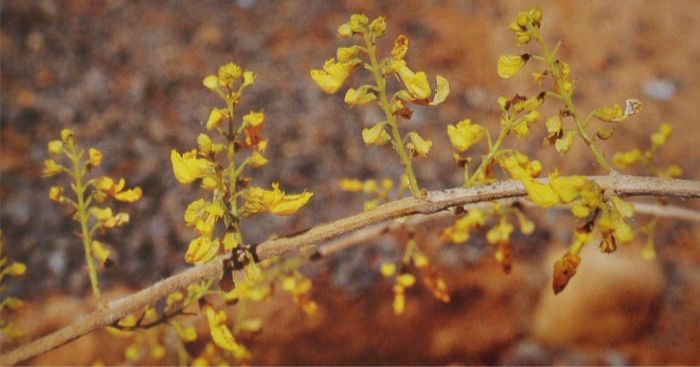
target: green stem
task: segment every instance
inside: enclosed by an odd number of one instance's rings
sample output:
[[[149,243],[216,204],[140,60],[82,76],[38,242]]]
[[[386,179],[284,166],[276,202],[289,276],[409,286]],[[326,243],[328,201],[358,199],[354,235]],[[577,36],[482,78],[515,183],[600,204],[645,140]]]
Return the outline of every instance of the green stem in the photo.
[[[512,123],[510,116],[506,115],[505,121],[501,126],[501,130],[495,142],[489,145],[489,150],[486,155],[483,159],[480,164],[474,172],[465,183],[465,187],[468,188],[474,186],[479,178],[491,163],[493,159],[495,154],[499,149],[510,130]],[[486,132],[486,133],[490,143],[490,135]]]
[[[239,172],[237,172],[235,157],[235,141],[237,140],[240,130],[234,132],[234,119],[235,111],[233,102],[227,100],[227,105],[230,115],[228,141],[229,184],[229,192],[231,196],[228,203],[226,203],[230,208],[232,216],[232,224],[234,236],[239,245],[243,243],[243,239],[240,230],[240,223],[238,207],[237,182]]]
[[[392,111],[386,91],[386,83],[381,71],[381,67],[377,61],[376,52],[376,47],[369,34],[365,33],[364,38],[367,48],[367,52],[370,59],[372,72],[375,79],[377,89],[379,93],[379,104],[387,119],[387,122],[391,129],[391,135],[394,146],[399,156],[409,183],[409,189],[414,197],[420,198],[420,190],[413,170],[411,156],[407,154],[407,151],[400,133],[394,113]]]
[[[582,122],[576,111],[573,101],[573,93],[565,90],[564,85],[565,80],[561,74],[560,69],[556,64],[556,60],[553,55],[548,49],[538,28],[529,27],[534,40],[541,46],[545,61],[555,80],[559,88],[561,97],[568,111],[571,115],[575,122],[577,135],[582,138],[589,147],[599,165],[611,174],[614,170],[607,160],[604,155],[597,147],[586,131],[584,122]]]
[[[89,219],[88,208],[85,197],[86,186],[83,182],[84,168],[81,166],[80,157],[74,145],[70,144],[69,157],[73,166],[73,175],[75,184],[73,188],[77,198],[77,204],[78,216],[81,227],[81,234],[83,242],[86,263],[93,293],[98,307],[103,307],[101,300],[96,268],[93,262],[91,246],[92,238],[88,224]]]

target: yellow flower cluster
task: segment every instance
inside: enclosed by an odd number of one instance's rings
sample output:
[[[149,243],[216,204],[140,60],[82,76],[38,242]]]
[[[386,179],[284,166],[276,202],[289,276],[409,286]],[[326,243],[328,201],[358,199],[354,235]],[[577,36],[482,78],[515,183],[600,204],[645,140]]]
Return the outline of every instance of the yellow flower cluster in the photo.
[[[433,296],[441,301],[446,303],[450,302],[450,297],[445,280],[437,272],[431,265],[429,259],[418,247],[415,240],[410,236],[400,269],[398,268],[396,263],[388,262],[382,263],[379,270],[381,275],[386,278],[392,278],[394,283],[392,290],[394,294],[393,307],[394,313],[397,315],[403,314],[405,310],[406,300],[406,290],[412,287],[416,284],[416,276],[410,273],[409,269],[415,269],[415,273],[419,274],[423,285],[430,291]]]
[[[77,213],[72,217],[81,224],[81,231],[80,236],[83,242],[87,267],[95,297],[99,301],[99,290],[96,271],[92,258],[96,258],[100,263],[107,267],[112,265],[114,261],[110,257],[109,245],[94,239],[94,235],[98,231],[102,232],[127,224],[130,216],[124,212],[114,214],[112,208],[91,206],[95,203],[104,203],[110,197],[118,201],[130,203],[136,202],[141,198],[143,193],[140,187],[126,189],[125,179],[121,178],[117,181],[108,176],[104,176],[88,179],[88,174],[101,164],[103,159],[103,153],[95,148],[90,148],[86,151],[77,144],[74,132],[69,129],[63,129],[60,133],[60,139],[52,140],[48,143],[48,151],[53,158],[44,161],[43,177],[50,177],[65,173],[72,179],[70,186],[74,196],[66,195],[64,188],[60,186],[51,187],[48,195],[50,200],[72,207]],[[68,160],[68,165],[61,164],[58,159]]]
[[[237,107],[245,88],[253,84],[256,78],[253,72],[244,70],[233,62],[220,67],[217,75],[210,75],[204,78],[203,85],[217,94],[223,100],[225,107],[212,109],[205,127],[219,133],[224,141],[220,143],[205,132],[197,137],[197,148],[181,153],[175,150],[171,150],[171,160],[175,177],[182,185],[201,180],[201,188],[212,192],[212,200],[198,199],[189,204],[184,216],[185,224],[197,231],[198,236],[191,241],[185,256],[186,262],[197,264],[208,262],[222,250],[231,251],[244,242],[239,228],[240,219],[264,212],[285,216],[293,214],[308,202],[313,194],[308,192],[292,195],[288,195],[281,191],[278,184],[274,183],[271,190],[255,187],[245,187],[250,178],[243,176],[245,168],[260,168],[269,162],[262,154],[268,143],[260,134],[264,125],[265,113],[257,111],[251,111],[241,117],[239,121],[235,119]],[[237,159],[243,147],[250,152],[244,159]],[[217,231],[217,224],[223,222],[223,231]],[[221,163],[224,154],[226,163]]]
[[[515,33],[518,45],[524,45],[534,41],[540,48],[541,54],[534,54],[524,53],[520,55],[509,55],[501,56],[498,63],[498,74],[503,78],[511,78],[520,72],[528,61],[532,59],[544,63],[546,68],[532,73],[533,78],[537,85],[541,86],[546,77],[551,76],[554,83],[552,91],[542,92],[540,96],[550,95],[563,103],[563,107],[558,114],[547,119],[546,123],[547,133],[546,143],[553,146],[558,152],[563,153],[569,151],[572,146],[576,136],[580,137],[590,149],[600,166],[610,172],[612,168],[601,151],[596,146],[595,139],[606,140],[612,136],[613,129],[603,128],[598,128],[594,134],[587,131],[589,120],[593,117],[605,122],[617,122],[625,120],[641,111],[642,105],[640,101],[632,98],[625,101],[624,108],[617,104],[610,106],[599,108],[591,112],[586,119],[582,119],[576,110],[573,99],[574,82],[570,80],[571,69],[567,63],[557,58],[559,43],[552,51],[548,48],[540,31],[540,26],[543,14],[540,8],[534,8],[527,11],[520,12],[510,25],[510,29]],[[518,135],[523,136],[527,134],[527,128],[523,126],[514,126],[514,130]],[[569,129],[563,127],[563,119],[571,117],[575,126]]]
[[[363,206],[365,211],[370,210],[381,204],[385,203],[393,199],[401,197],[408,187],[408,182],[406,177],[403,175],[400,184],[396,190],[394,190],[395,186],[394,181],[389,178],[382,179],[379,183],[374,179],[370,179],[362,181],[357,179],[348,179],[350,178],[341,179],[339,183],[341,190],[348,192],[362,192],[373,197],[373,198],[364,202]]]
[[[361,65],[373,74],[374,84],[365,84],[355,88],[350,88],[346,91],[344,100],[350,107],[372,103],[376,103],[384,112],[386,119],[362,130],[363,141],[368,145],[382,145],[391,142],[399,155],[409,182],[409,188],[414,196],[420,195],[411,162],[413,157],[426,157],[432,146],[432,142],[415,132],[410,132],[402,139],[398,127],[397,118],[411,118],[412,112],[406,103],[434,106],[443,103],[449,93],[449,84],[445,78],[440,75],[436,76],[436,88],[434,93],[425,72],[411,70],[405,59],[408,49],[408,38],[402,34],[398,36],[389,55],[381,60],[377,57],[377,41],[386,32],[386,22],[382,16],[370,21],[366,15],[356,14],[338,28],[338,35],[343,38],[361,36],[364,44],[338,48],[336,56],[326,61],[321,69],[310,70],[310,75],[314,82],[325,92],[331,94],[339,91],[348,77]],[[401,81],[403,87],[389,96],[386,79],[393,75]]]
[[[597,183],[582,176],[559,177],[556,172],[549,175],[549,179],[545,182],[534,180],[542,168],[538,161],[530,161],[524,154],[514,153],[501,156],[499,162],[502,168],[512,177],[521,181],[528,193],[528,197],[532,202],[541,207],[549,207],[562,204],[571,204],[571,212],[576,218],[586,219],[590,222],[589,227],[597,229],[602,237],[600,248],[602,252],[612,252],[616,250],[618,241],[624,243],[632,241],[634,234],[629,224],[624,221],[634,215],[634,206],[624,201],[614,194],[605,193]]]
[[[111,335],[121,338],[132,338],[131,342],[124,352],[124,358],[132,364],[136,364],[145,360],[162,361],[166,354],[166,349],[161,340],[163,339],[163,333],[161,328],[149,327],[157,325],[164,321],[162,317],[158,314],[155,308],[148,306],[139,317],[132,313],[122,318],[113,326],[106,328]],[[181,336],[182,340],[193,341],[196,337],[196,332],[193,327],[184,327],[175,321],[171,321],[170,323],[179,335],[183,334],[186,339]],[[146,329],[141,332],[135,333],[136,329]]]
[[[618,152],[613,157],[613,162],[619,169],[624,169],[634,165],[640,165],[646,168],[649,174],[659,177],[672,178],[676,178],[682,176],[682,170],[680,166],[674,164],[664,168],[660,168],[655,164],[655,160],[658,154],[659,149],[665,145],[672,131],[672,126],[666,122],[660,125],[658,130],[653,133],[650,138],[651,145],[650,148],[643,151],[637,148],[624,152]]]
[[[636,165],[644,168],[647,174],[664,178],[676,178],[681,176],[683,171],[680,166],[673,164],[665,168],[658,166],[656,162],[659,151],[667,142],[672,132],[672,127],[669,123],[664,123],[659,126],[658,130],[652,133],[650,137],[650,147],[643,151],[637,148],[628,151],[616,153],[613,157],[613,162],[616,167],[620,169],[625,169]],[[654,241],[654,233],[656,226],[656,219],[652,219],[644,225],[640,227],[639,231],[645,234],[646,238],[645,245],[642,251],[642,255],[645,259],[650,260],[656,258],[656,253]]]
[[[440,237],[444,241],[450,241],[457,244],[467,242],[473,230],[484,226],[486,220],[486,216],[484,212],[476,207],[467,211],[467,213],[456,220],[453,225],[443,230]]]
[[[236,341],[230,329],[226,324],[227,316],[225,312],[221,310],[217,311],[210,307],[205,307],[204,312],[206,316],[212,340],[216,346],[224,350],[231,352],[237,360],[244,359],[249,356],[248,350],[241,344]]]
[[[383,276],[388,278],[393,276],[394,282],[393,291],[394,295],[393,308],[395,315],[401,315],[405,311],[406,299],[406,289],[413,287],[416,281],[415,276],[409,273],[397,273],[396,265],[393,263],[384,263],[381,267],[380,271]]]
[[[519,205],[515,205],[503,207],[499,202],[495,202],[489,210],[474,208],[469,209],[466,213],[457,219],[452,226],[444,229],[440,237],[441,240],[458,244],[468,241],[471,232],[485,226],[489,218],[495,218],[494,223],[486,233],[486,239],[488,243],[496,247],[496,251],[494,255],[495,260],[502,265],[505,272],[510,272],[512,265],[512,253],[510,241],[511,236],[514,230],[514,226],[509,219],[509,216],[514,216],[518,223],[520,232],[527,235],[534,231],[534,223],[527,219],[523,213]]]
[[[543,15],[542,10],[538,8],[534,8],[530,10],[519,12],[515,20],[510,23],[509,29],[514,32],[518,43],[518,45],[524,45],[530,42],[531,38],[531,34],[530,29],[539,29]]]
[[[203,85],[207,88],[217,93],[229,104],[236,104],[238,103],[244,89],[254,83],[256,76],[252,71],[243,71],[240,66],[234,63],[229,63],[218,68],[218,75],[209,75],[203,79]],[[209,123],[206,128],[210,130],[219,126],[209,126]]]
[[[0,334],[12,338],[16,338],[24,335],[24,332],[19,329],[12,323],[7,320],[7,310],[13,311],[24,306],[24,302],[15,297],[5,297],[0,304],[0,311],[3,315],[3,317],[0,321]],[[26,264],[16,261],[9,262],[8,258],[3,255],[4,240],[2,230],[0,230],[0,293],[4,293],[5,287],[3,283],[6,276],[15,277],[24,275],[26,271]]]
[[[285,276],[282,281],[282,289],[291,294],[294,301],[297,304],[309,315],[313,315],[316,313],[318,306],[311,298],[312,283],[310,279],[304,276],[301,273],[297,272],[293,274]]]

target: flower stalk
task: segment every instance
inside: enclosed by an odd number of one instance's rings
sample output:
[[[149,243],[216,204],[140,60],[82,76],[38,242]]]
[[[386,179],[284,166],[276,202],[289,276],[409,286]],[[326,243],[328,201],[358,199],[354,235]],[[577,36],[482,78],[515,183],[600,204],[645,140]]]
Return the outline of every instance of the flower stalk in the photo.
[[[364,38],[368,55],[370,59],[370,67],[375,80],[375,84],[379,94],[379,105],[384,113],[391,130],[392,143],[399,156],[407,178],[410,192],[415,197],[420,197],[420,190],[412,165],[412,157],[408,154],[397,123],[396,117],[389,102],[386,90],[386,81],[382,74],[382,68],[377,61],[376,52],[376,44],[369,33],[365,33]]]

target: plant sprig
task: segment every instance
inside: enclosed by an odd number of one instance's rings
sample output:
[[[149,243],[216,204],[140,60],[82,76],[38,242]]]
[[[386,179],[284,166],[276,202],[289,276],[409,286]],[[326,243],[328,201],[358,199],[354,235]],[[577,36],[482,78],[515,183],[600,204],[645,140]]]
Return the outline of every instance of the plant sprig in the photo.
[[[107,176],[88,178],[88,174],[101,164],[103,157],[102,152],[95,148],[90,148],[86,151],[77,143],[73,131],[69,129],[63,129],[60,134],[60,140],[53,140],[48,143],[48,151],[55,158],[44,160],[43,177],[50,177],[62,174],[68,175],[71,180],[70,186],[73,196],[65,194],[63,186],[54,186],[50,188],[49,196],[51,200],[71,207],[74,211],[73,219],[81,224],[79,237],[83,243],[86,264],[93,294],[98,307],[104,307],[101,297],[97,272],[93,257],[106,267],[112,266],[113,262],[108,245],[95,239],[96,234],[105,232],[128,223],[130,218],[128,213],[122,212],[114,214],[112,208],[93,206],[94,203],[104,203],[109,196],[118,201],[130,203],[138,201],[142,195],[142,190],[139,186],[131,189],[125,189],[125,181],[123,177],[117,181]],[[67,166],[55,160],[61,158],[69,164]]]
[[[413,112],[408,104],[436,106],[444,102],[449,93],[449,84],[445,78],[439,75],[436,76],[436,89],[434,94],[424,71],[415,72],[407,65],[405,58],[408,51],[408,38],[402,34],[397,37],[389,56],[380,60],[377,51],[377,40],[383,36],[386,30],[385,17],[378,17],[371,21],[364,14],[353,14],[349,21],[339,26],[337,35],[342,38],[351,38],[356,35],[362,38],[363,44],[337,48],[337,58],[329,58],[319,70],[311,70],[310,76],[325,93],[334,94],[342,87],[346,79],[361,65],[372,74],[374,84],[365,84],[356,88],[349,88],[346,92],[344,100],[350,107],[372,103],[376,104],[383,112],[385,119],[361,131],[364,144],[381,146],[390,141],[402,164],[411,194],[415,197],[421,197],[421,192],[414,171],[412,162],[414,157],[426,157],[432,146],[432,142],[412,131],[402,136],[399,126],[399,118],[410,119]],[[387,84],[387,78],[394,76],[402,82],[402,88],[390,94]]]

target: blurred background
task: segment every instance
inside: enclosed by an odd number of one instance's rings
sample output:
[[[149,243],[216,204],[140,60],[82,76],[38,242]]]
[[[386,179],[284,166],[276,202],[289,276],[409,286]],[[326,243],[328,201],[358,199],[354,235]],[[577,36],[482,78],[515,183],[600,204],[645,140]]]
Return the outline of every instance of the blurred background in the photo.
[[[0,1],[1,120],[0,145],[0,220],[7,255],[28,265],[27,275],[9,281],[5,294],[19,296],[30,304],[13,318],[28,334],[21,343],[65,325],[92,306],[81,246],[74,234],[77,228],[64,209],[48,200],[48,188],[64,181],[40,178],[47,143],[67,127],[75,129],[79,142],[101,149],[106,155],[98,173],[121,177],[145,190],[143,200],[127,207],[132,222],[104,238],[118,252],[117,265],[101,274],[101,286],[112,297],[122,296],[188,267],[182,258],[193,233],[182,224],[183,208],[199,194],[197,188],[178,185],[170,167],[169,150],[191,148],[217,98],[200,84],[203,77],[231,60],[258,74],[257,82],[244,95],[242,109],[265,110],[269,165],[256,172],[255,183],[266,186],[276,180],[289,192],[312,191],[316,195],[300,214],[287,218],[264,216],[245,222],[244,234],[251,243],[296,231],[362,211],[362,197],[338,190],[339,178],[398,178],[402,169],[389,148],[365,147],[359,131],[381,119],[378,108],[347,108],[340,94],[327,96],[307,76],[349,40],[337,40],[334,30],[353,13],[387,17],[388,29],[380,46],[385,53],[400,33],[411,40],[407,60],[412,69],[446,76],[453,91],[440,108],[418,108],[404,127],[434,141],[429,159],[414,162],[420,184],[431,190],[462,185],[462,173],[454,164],[445,126],[467,117],[498,132],[497,97],[538,92],[527,73],[506,81],[495,74],[499,55],[522,53],[507,26],[519,11],[538,5],[544,10],[543,33],[550,44],[562,41],[560,57],[570,64],[576,83],[576,104],[583,112],[636,97],[644,102],[644,112],[618,125],[614,138],[601,146],[610,158],[615,151],[648,146],[648,137],[662,122],[672,123],[675,132],[659,157],[662,164],[679,163],[686,178],[700,179],[699,130],[700,96],[700,2],[692,1],[388,1],[99,1]],[[538,226],[533,236],[516,236],[513,273],[504,275],[480,234],[462,246],[444,246],[436,236],[450,221],[440,219],[418,229],[418,238],[447,280],[453,302],[444,305],[419,286],[409,291],[406,314],[393,316],[391,285],[377,273],[380,261],[397,257],[406,238],[389,235],[308,266],[305,271],[312,276],[319,314],[309,319],[283,294],[259,307],[265,326],[261,332],[243,337],[258,364],[700,364],[700,298],[700,232],[696,223],[660,219],[656,236],[658,260],[645,262],[640,254],[643,245],[640,240],[611,255],[585,251],[580,271],[564,292],[555,298],[549,288],[553,258],[564,252],[575,224],[564,211],[528,211]],[[545,129],[539,125],[528,140],[512,137],[507,144],[541,160],[546,172],[602,174],[580,141],[564,158],[541,143]],[[124,345],[99,331],[29,362],[36,364],[89,364],[99,358],[108,363],[120,363]],[[370,80],[358,72],[348,81],[351,86]],[[697,201],[676,203],[698,209]],[[649,219],[639,215],[637,225]]]

